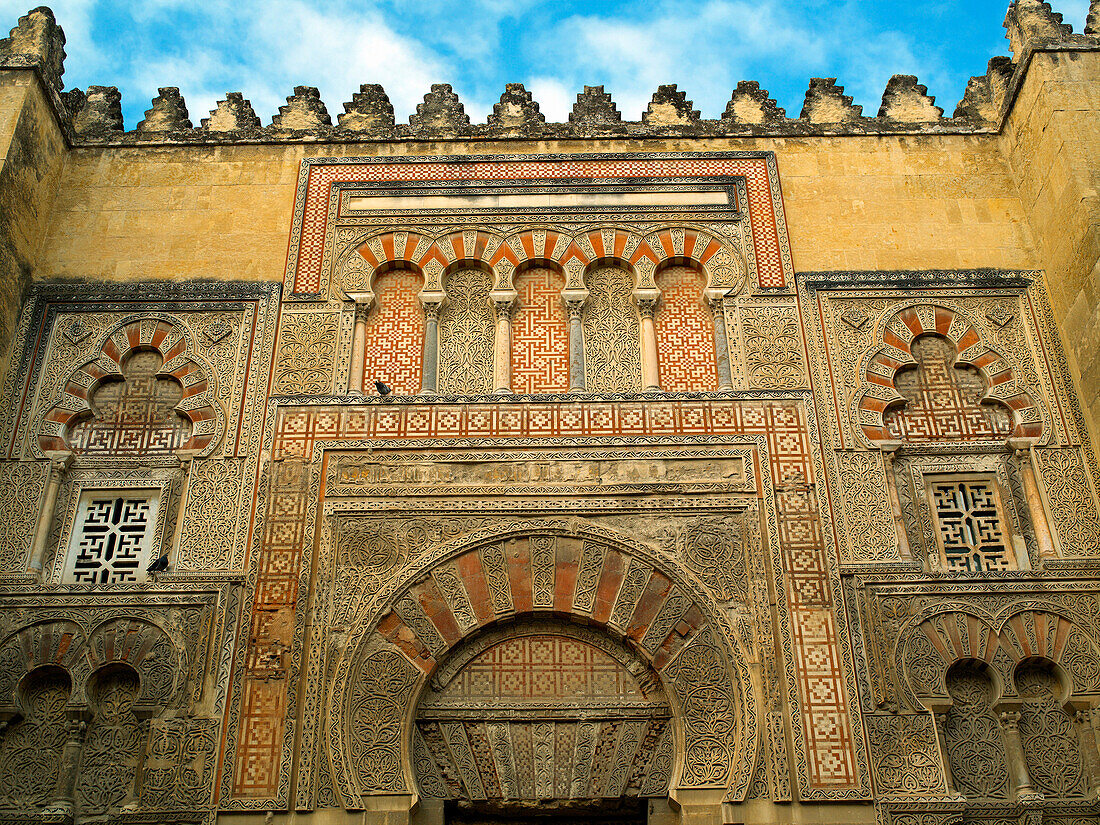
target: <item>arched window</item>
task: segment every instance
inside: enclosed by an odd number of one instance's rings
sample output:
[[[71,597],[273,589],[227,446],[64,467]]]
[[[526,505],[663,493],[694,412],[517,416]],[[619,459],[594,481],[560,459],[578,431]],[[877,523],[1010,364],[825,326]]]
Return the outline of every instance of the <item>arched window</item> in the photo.
[[[703,302],[704,276],[691,266],[671,265],[657,274],[656,283],[661,292],[661,302],[654,319],[657,341],[659,383],[664,391],[712,391],[718,388],[713,315]]]
[[[583,322],[586,390],[597,393],[633,393],[641,390],[641,369],[639,313],[632,301],[633,275],[625,269],[615,264],[598,263],[585,274],[585,284],[590,293],[584,305]]]
[[[422,276],[409,268],[396,268],[375,276],[373,286],[375,298],[366,319],[364,366],[364,383],[368,386],[351,389],[373,391],[374,381],[382,381],[400,395],[412,395],[419,392],[423,357],[424,313],[417,298],[423,283]]]
[[[1019,730],[1029,774],[1035,788],[1049,798],[1077,798],[1086,796],[1086,783],[1082,767],[1082,756],[1077,735],[1072,720],[1065,710],[1060,699],[1065,691],[1052,662],[1044,660],[1031,660],[1020,663],[1015,674],[1017,691],[1021,699]]]
[[[147,737],[147,720],[139,720],[133,707],[138,698],[140,686],[138,674],[128,665],[112,664],[94,673],[89,682],[89,696],[95,711],[85,739],[76,791],[82,814],[103,814],[111,810],[117,810],[135,798],[135,784]]]
[[[104,380],[93,392],[90,399],[91,412],[70,428],[69,442],[74,452],[99,455],[136,454],[166,454],[180,448],[191,436],[192,426],[176,409],[183,396],[183,388],[176,378],[159,373],[164,362],[160,353],[152,349],[140,349],[131,353],[122,365],[122,377]]]
[[[485,394],[493,391],[494,320],[488,297],[492,287],[492,277],[482,269],[467,267],[454,270],[444,282],[446,297],[439,319],[438,392],[444,394]]]
[[[512,388],[514,393],[563,393],[569,391],[569,347],[567,322],[561,296],[564,278],[560,272],[547,266],[536,265],[523,271],[513,279],[517,296],[512,325]]]
[[[883,421],[892,437],[910,442],[998,439],[1006,438],[1012,434],[1013,424],[1008,410],[999,404],[981,403],[987,385],[979,371],[971,366],[955,366],[957,353],[954,345],[944,337],[933,334],[919,336],[912,342],[911,353],[917,365],[899,371],[894,378],[895,389],[907,400],[887,410]]]

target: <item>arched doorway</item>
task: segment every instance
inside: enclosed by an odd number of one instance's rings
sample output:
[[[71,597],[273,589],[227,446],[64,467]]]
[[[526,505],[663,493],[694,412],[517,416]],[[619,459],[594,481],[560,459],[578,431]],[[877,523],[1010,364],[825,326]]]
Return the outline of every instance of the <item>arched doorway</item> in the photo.
[[[743,800],[755,762],[759,733],[742,638],[726,621],[720,609],[676,563],[612,530],[575,523],[529,522],[468,535],[435,549],[423,564],[380,592],[381,609],[352,631],[337,664],[327,725],[335,784],[349,809],[362,807],[371,796],[405,794],[451,810],[454,823],[491,822],[501,809],[573,812],[570,821],[625,822],[645,808],[631,801],[700,791]],[[536,772],[535,743],[544,755],[549,744],[548,722],[552,722],[555,775]],[[509,669],[513,658],[526,664]],[[575,679],[564,679],[567,664]]]
[[[605,632],[559,620],[525,621],[507,625],[477,636],[452,651],[425,687],[416,709],[413,752],[416,781],[422,798],[448,799],[448,822],[492,821],[492,817],[535,813],[595,821],[628,822],[644,812],[643,798],[667,795],[671,774],[672,730],[671,710],[658,676],[637,654]]]

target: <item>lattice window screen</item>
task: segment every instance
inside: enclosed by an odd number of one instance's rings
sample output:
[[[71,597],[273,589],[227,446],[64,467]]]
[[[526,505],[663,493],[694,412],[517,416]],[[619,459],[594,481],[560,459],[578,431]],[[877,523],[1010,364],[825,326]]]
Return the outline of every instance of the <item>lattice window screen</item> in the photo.
[[[81,499],[70,547],[65,579],[70,582],[84,584],[103,584],[137,581],[145,578],[145,569],[152,560],[159,495],[156,491],[127,491],[121,494],[103,491],[88,491]]]
[[[945,478],[928,481],[938,541],[947,570],[976,572],[1010,569],[1016,567],[1010,541],[1001,512],[995,481],[990,478],[979,479],[971,478],[955,479]]]

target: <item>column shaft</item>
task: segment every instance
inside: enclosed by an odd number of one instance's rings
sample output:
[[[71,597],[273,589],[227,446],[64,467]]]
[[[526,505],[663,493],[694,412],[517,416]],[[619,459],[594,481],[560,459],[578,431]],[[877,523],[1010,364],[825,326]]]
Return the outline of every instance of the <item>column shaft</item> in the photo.
[[[362,394],[364,390],[365,366],[365,345],[368,307],[356,301],[355,310],[355,316],[350,364],[349,385],[348,389],[350,393]]]
[[[569,322],[569,392],[584,392],[586,387],[585,381],[584,343],[582,322],[583,300],[579,301],[567,301],[567,307]]]
[[[429,395],[437,393],[438,349],[438,318],[440,303],[424,303],[426,319],[422,372],[421,394]]]
[[[724,307],[722,299],[709,302],[713,315],[714,336],[716,356],[716,368],[719,391],[733,390],[731,367],[729,353],[728,340],[726,332]]]
[[[47,487],[35,530],[34,539],[28,570],[31,573],[42,574],[45,561],[45,557],[60,485],[67,469],[72,460],[72,453],[64,453],[51,456]]]

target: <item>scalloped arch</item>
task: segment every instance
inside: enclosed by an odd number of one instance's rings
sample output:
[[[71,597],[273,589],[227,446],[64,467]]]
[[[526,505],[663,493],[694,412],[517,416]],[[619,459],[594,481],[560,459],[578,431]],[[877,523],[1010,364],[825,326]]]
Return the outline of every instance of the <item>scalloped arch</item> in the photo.
[[[1038,439],[1044,433],[1041,412],[1027,392],[1021,389],[1010,363],[984,341],[976,325],[960,312],[940,305],[914,304],[895,311],[882,326],[882,344],[866,361],[861,373],[863,386],[854,405],[859,429],[872,445],[892,439],[884,423],[884,414],[889,407],[905,400],[897,390],[894,382],[897,374],[902,368],[917,365],[912,353],[912,342],[922,335],[933,334],[949,340],[956,348],[956,364],[970,366],[980,371],[988,384],[982,400],[991,399],[1006,406],[1014,419],[1014,436]]]
[[[217,445],[225,425],[224,413],[216,402],[211,369],[191,354],[188,337],[175,321],[161,317],[147,317],[124,322],[110,332],[99,346],[94,357],[87,360],[70,375],[56,401],[45,415],[39,432],[38,445],[42,451],[65,450],[69,448],[67,437],[69,427],[93,411],[90,401],[95,389],[108,379],[124,378],[122,366],[130,354],[138,350],[152,349],[159,353],[163,362],[156,376],[176,379],[183,388],[182,397],[175,409],[188,420],[192,428],[191,436],[181,447],[208,456]]]

